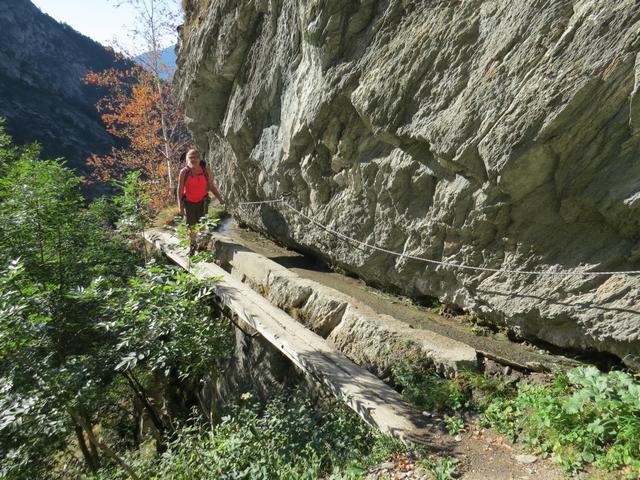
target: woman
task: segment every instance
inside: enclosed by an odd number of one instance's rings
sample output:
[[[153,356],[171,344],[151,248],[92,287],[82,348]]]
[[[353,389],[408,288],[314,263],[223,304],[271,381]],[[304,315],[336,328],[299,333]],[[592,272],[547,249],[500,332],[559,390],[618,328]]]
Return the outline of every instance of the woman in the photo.
[[[224,201],[214,181],[210,170],[202,160],[200,154],[197,149],[190,149],[186,155],[186,161],[187,165],[180,172],[177,196],[179,211],[180,215],[186,215],[187,224],[189,229],[190,243],[190,249],[189,254],[192,255],[197,249],[195,226],[207,212],[208,200],[208,191],[211,191],[222,205]]]

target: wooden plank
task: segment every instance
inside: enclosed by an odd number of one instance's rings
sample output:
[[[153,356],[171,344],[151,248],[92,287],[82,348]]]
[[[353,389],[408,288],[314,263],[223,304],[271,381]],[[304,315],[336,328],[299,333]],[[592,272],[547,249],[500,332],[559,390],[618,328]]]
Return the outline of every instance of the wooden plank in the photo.
[[[223,303],[235,312],[241,320],[247,323],[286,356],[303,372],[326,385],[333,393],[361,416],[367,423],[385,433],[392,434],[406,443],[428,443],[432,434],[423,427],[423,417],[413,410],[398,393],[365,369],[355,364],[321,337],[306,328],[283,311],[277,308],[256,292],[213,263],[191,263],[186,254],[186,248],[180,246],[178,239],[166,230],[154,229],[145,234],[146,239],[160,249],[176,263],[200,278],[221,277],[214,285],[216,293]]]

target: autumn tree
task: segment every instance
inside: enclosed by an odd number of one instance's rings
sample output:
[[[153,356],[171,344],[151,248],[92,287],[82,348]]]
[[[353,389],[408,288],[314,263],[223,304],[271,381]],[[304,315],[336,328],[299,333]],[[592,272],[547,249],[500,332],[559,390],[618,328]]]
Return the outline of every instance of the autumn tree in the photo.
[[[182,21],[182,11],[177,0],[111,0],[118,7],[127,6],[135,12],[135,22],[130,31],[130,40],[129,45],[134,45],[133,49],[115,40],[116,48],[130,58],[137,58],[139,62],[147,70],[155,74],[156,78],[169,78],[172,73],[167,65],[162,63],[162,53],[165,45],[175,45],[177,38],[177,30]]]
[[[140,66],[135,66],[126,71],[111,69],[100,73],[91,72],[85,77],[88,83],[104,88],[109,93],[96,105],[109,133],[122,140],[122,146],[113,148],[110,154],[103,156],[94,155],[87,161],[93,170],[94,177],[99,181],[122,180],[130,171],[139,170],[147,182],[148,192],[155,206],[163,206],[174,199],[180,155],[191,142],[185,126],[182,113],[171,96],[170,85],[166,82],[158,79],[156,75]]]
[[[120,0],[115,4],[129,6],[136,12],[135,27],[131,29],[132,44],[137,46],[134,52],[115,42],[124,57],[137,58],[140,64],[126,70],[111,69],[104,72],[91,72],[85,77],[88,83],[104,88],[108,93],[97,105],[107,129],[112,135],[123,140],[123,147],[113,149],[110,155],[91,157],[88,162],[93,168],[95,177],[99,180],[123,179],[129,171],[139,170],[146,181],[154,206],[164,206],[174,198],[180,157],[190,143],[183,116],[172,96],[169,80],[172,72],[161,61],[162,45],[174,43],[180,11],[176,0]]]

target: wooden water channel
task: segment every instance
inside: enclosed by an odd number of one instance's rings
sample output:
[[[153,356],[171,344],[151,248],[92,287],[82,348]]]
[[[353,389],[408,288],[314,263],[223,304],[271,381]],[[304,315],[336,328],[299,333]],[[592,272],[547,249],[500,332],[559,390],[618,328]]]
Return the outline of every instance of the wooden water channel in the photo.
[[[343,401],[371,426],[396,437],[406,443],[430,444],[433,436],[439,435],[432,430],[425,428],[422,415],[415,411],[401,398],[400,394],[365,369],[357,365],[336,349],[326,340],[309,330],[286,313],[273,305],[258,293],[214,263],[192,263],[187,255],[187,250],[171,232],[161,229],[153,229],[145,233],[145,238],[177,264],[200,279],[218,279],[212,284],[220,302],[237,314],[238,318],[254,329],[290,360],[306,375],[328,387],[336,397]]]

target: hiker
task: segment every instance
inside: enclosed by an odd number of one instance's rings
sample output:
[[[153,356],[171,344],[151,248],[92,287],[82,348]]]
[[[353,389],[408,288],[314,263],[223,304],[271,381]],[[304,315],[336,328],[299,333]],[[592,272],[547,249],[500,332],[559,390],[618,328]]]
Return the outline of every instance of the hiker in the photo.
[[[198,150],[194,148],[186,152],[186,165],[180,172],[177,194],[178,206],[180,215],[186,216],[190,239],[190,247],[189,254],[192,255],[198,249],[195,226],[207,212],[208,208],[208,192],[211,191],[221,204],[225,203],[214,181],[210,170],[202,159]]]

